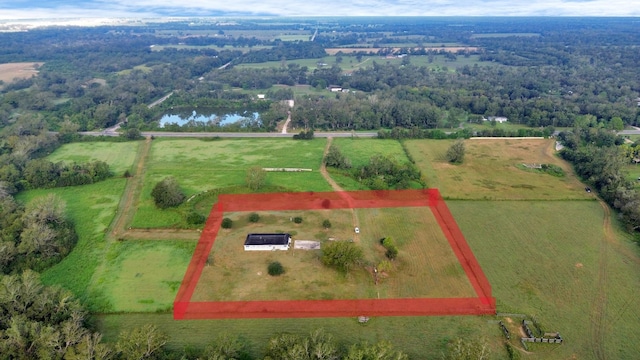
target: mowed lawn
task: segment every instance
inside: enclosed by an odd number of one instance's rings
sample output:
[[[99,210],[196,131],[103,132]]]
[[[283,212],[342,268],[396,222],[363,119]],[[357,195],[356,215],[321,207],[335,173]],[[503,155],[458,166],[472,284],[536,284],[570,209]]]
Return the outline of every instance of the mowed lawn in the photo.
[[[464,162],[458,166],[448,163],[445,158],[446,151],[453,142],[441,140],[407,140],[406,146],[427,180],[428,187],[438,188],[445,199],[482,199],[487,200],[522,199],[541,200],[583,199],[593,199],[595,195],[586,193],[583,185],[575,176],[569,164],[554,155],[553,145],[555,141],[548,139],[470,139],[465,141],[466,150]],[[565,170],[565,177],[557,177],[547,174],[524,170],[516,166],[523,164],[556,164]]]
[[[157,139],[153,141],[147,164],[143,188],[132,226],[141,228],[166,227],[180,221],[178,214],[169,211],[161,211],[156,209],[151,197],[151,192],[156,183],[168,176],[174,176],[185,194],[189,196],[208,190],[244,185],[247,169],[253,166],[268,168],[310,168],[312,172],[272,172],[267,174],[267,185],[280,188],[284,191],[330,191],[331,187],[324,179],[319,171],[326,140],[320,139],[309,141],[297,141],[290,139],[228,139],[216,141],[206,141],[195,139]]]
[[[357,243],[364,252],[364,260],[362,266],[355,266],[347,276],[321,263],[321,250],[257,251],[244,252],[243,243],[247,233],[274,232],[289,232],[294,240],[319,240],[323,246],[331,241],[348,241],[354,238],[351,210],[295,211],[261,213],[260,223],[247,223],[248,213],[230,213],[225,215],[234,220],[234,228],[229,230],[221,229],[209,259],[211,264],[205,267],[192,301],[306,300],[319,299],[410,298],[476,297],[463,270],[429,208],[420,208],[357,209],[357,216],[362,219],[360,236]],[[380,244],[380,239],[389,236],[394,238],[400,251],[391,271],[381,273],[379,284],[375,284],[372,271],[374,266],[385,260],[385,250]],[[267,267],[271,261],[279,261],[286,268],[286,273],[277,277],[268,276]],[[333,225],[327,231],[321,227],[323,219],[329,219]],[[295,224],[289,219],[296,216],[303,216],[303,223]]]
[[[82,142],[66,144],[55,150],[52,154],[47,157],[48,161],[70,163],[74,162],[79,163],[84,163],[98,160],[106,162],[110,167],[111,171],[117,176],[122,176],[126,170],[131,170],[139,147],[143,143],[140,141],[130,142]]]
[[[640,263],[639,248],[619,233],[617,239],[603,248],[603,210],[597,202],[574,201],[447,201],[451,210],[491,284],[499,313],[515,313],[535,316],[546,332],[560,332],[566,341],[564,345],[538,345],[528,359],[593,359],[594,339],[598,299],[599,269],[606,269],[602,291],[606,294],[605,313],[602,329],[605,340],[604,347],[608,358],[625,359],[635,358],[640,351],[640,345],[637,341],[637,326],[640,319],[640,299],[637,294],[640,287]],[[519,346],[518,341],[512,341],[513,346]]]
[[[112,312],[171,311],[175,297],[196,245],[196,241],[145,240],[147,241],[134,241],[118,242],[113,244],[106,255],[104,264],[95,275],[95,292],[101,292],[106,303],[104,311]]]

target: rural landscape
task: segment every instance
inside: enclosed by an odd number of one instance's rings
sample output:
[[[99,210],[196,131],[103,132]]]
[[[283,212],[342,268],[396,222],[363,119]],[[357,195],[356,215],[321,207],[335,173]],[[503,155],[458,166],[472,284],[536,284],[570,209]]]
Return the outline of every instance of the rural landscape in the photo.
[[[640,351],[635,330],[640,320],[640,164],[640,73],[637,67],[640,38],[634,18],[554,18],[318,18],[314,19],[213,19],[131,22],[90,27],[48,26],[22,30],[18,21],[0,24],[0,180],[0,359],[634,359]]]

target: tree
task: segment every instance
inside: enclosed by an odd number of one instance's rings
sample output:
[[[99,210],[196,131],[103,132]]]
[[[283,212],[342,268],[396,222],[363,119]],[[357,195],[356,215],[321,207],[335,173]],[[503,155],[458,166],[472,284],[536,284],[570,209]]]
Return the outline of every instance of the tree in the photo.
[[[410,358],[405,353],[395,350],[390,342],[386,341],[381,341],[372,345],[367,343],[356,344],[350,347],[346,355],[343,359],[346,360],[407,360]]]
[[[335,267],[341,271],[348,272],[352,266],[358,263],[362,259],[363,255],[362,249],[352,242],[346,241],[334,241],[322,246],[322,260],[325,265]]]
[[[268,274],[272,276],[278,276],[284,273],[285,269],[284,268],[280,262],[274,261],[275,262],[271,262],[268,266]]]
[[[242,342],[238,339],[225,334],[217,337],[212,344],[206,347],[203,355],[205,360],[236,360],[249,358]]]
[[[326,229],[328,229],[332,227],[332,225],[329,219],[325,219],[322,224],[322,227]]]
[[[135,127],[129,127],[124,132],[119,135],[129,140],[137,140],[142,138],[141,133],[139,129]]]
[[[253,223],[259,222],[260,218],[259,214],[254,212],[249,215],[248,220]]]
[[[136,328],[130,331],[125,331],[121,333],[116,344],[116,347],[124,359],[148,359],[153,357],[166,343],[168,338],[166,334],[161,333],[155,325],[146,325],[140,328]]]
[[[232,219],[228,218],[225,218],[222,220],[221,227],[225,229],[229,229],[232,228],[233,224],[233,223]]]
[[[335,343],[332,336],[321,329],[314,331],[305,337],[295,334],[281,334],[269,340],[266,353],[265,360],[336,360],[339,358],[337,345]]]
[[[450,162],[459,164],[463,162],[465,153],[465,147],[463,139],[459,139],[450,146],[446,153],[446,159]]]
[[[325,158],[325,165],[327,166],[334,167],[340,169],[347,169],[351,168],[351,161],[343,155],[338,147],[334,145],[330,145],[329,149]]]
[[[448,351],[445,358],[447,360],[481,360],[488,359],[490,356],[489,346],[486,340],[482,339],[458,338],[447,345]]]
[[[184,201],[185,197],[184,193],[181,191],[177,182],[174,177],[167,177],[161,181],[156,184],[151,193],[152,196],[157,207],[164,209],[171,207],[174,207],[179,205]]]
[[[246,181],[247,187],[253,191],[257,191],[265,185],[266,181],[266,171],[259,166],[255,166],[248,169],[246,175]]]

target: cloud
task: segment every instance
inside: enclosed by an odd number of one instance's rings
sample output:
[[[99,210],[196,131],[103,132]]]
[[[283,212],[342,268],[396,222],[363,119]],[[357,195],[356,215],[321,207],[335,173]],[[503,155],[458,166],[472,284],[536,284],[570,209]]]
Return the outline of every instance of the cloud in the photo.
[[[429,1],[407,0],[326,0],[319,1],[297,0],[239,0],[229,1],[191,0],[187,2],[179,2],[175,0],[46,0],[13,0],[0,4],[0,19],[79,17],[151,17],[174,16],[249,16],[253,15],[270,16],[539,16],[640,16],[640,0],[510,0],[433,0]]]

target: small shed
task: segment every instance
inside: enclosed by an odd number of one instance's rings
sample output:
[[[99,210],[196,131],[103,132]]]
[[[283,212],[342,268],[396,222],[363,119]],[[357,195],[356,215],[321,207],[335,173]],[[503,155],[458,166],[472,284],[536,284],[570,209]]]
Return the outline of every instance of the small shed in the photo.
[[[263,251],[288,250],[291,244],[291,236],[287,233],[252,233],[247,235],[244,245],[244,251]]]

